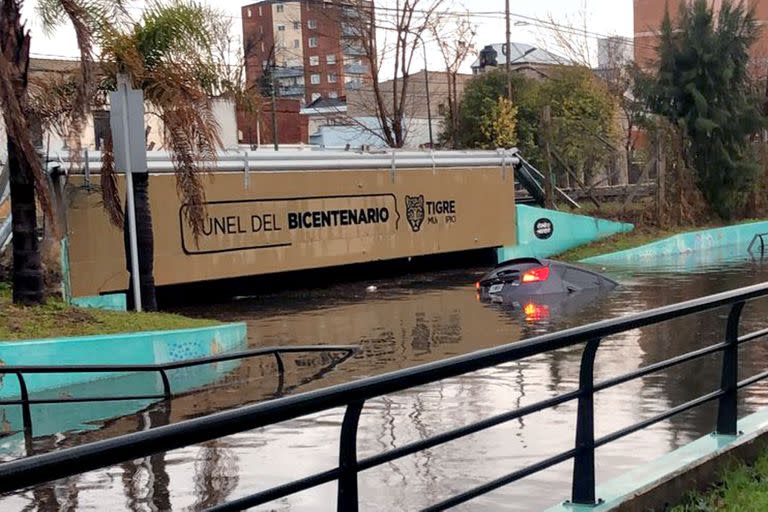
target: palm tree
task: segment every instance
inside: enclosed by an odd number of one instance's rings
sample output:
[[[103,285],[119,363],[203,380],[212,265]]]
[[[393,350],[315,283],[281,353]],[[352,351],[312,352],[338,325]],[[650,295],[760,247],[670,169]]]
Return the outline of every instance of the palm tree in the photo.
[[[22,0],[0,0],[0,101],[7,134],[8,164],[11,186],[11,202],[13,238],[13,264],[12,281],[14,302],[22,304],[39,304],[45,301],[42,265],[37,235],[37,203],[50,221],[55,224],[47,178],[33,144],[29,118],[29,57],[31,36],[21,19]],[[81,68],[76,80],[72,103],[67,110],[68,125],[75,131],[81,125],[88,111],[88,100],[92,86],[92,57],[93,35],[104,19],[115,18],[119,12],[124,12],[121,0],[38,0],[37,12],[45,27],[51,29],[68,20],[74,27],[81,56]]]
[[[224,83],[217,71],[221,69],[214,53],[216,26],[220,14],[211,8],[180,0],[172,0],[166,3],[154,2],[143,12],[140,21],[126,28],[117,26],[106,32],[102,48],[102,65],[108,81],[113,83],[117,74],[124,73],[132,77],[134,86],[142,90],[146,101],[162,120],[166,131],[166,143],[171,153],[177,181],[177,191],[186,207],[183,212],[196,238],[201,234],[205,217],[205,195],[201,179],[215,160],[221,143],[213,110],[213,95],[235,90],[238,84]],[[137,226],[139,267],[142,304],[146,310],[156,309],[153,271],[153,244],[151,212],[149,202],[147,174],[133,174]],[[114,225],[124,229],[125,215],[117,189],[111,154],[111,142],[107,141],[101,174],[103,203]],[[131,269],[126,233],[126,261],[129,274]],[[129,287],[129,306],[133,294]]]

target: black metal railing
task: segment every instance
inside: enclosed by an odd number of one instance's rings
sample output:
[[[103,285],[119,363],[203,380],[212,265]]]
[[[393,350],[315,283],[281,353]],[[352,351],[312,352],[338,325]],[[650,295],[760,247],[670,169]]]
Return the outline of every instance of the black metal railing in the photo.
[[[570,459],[574,459],[571,498],[574,504],[593,505],[599,501],[595,493],[595,449],[671,417],[709,402],[718,401],[718,414],[715,429],[718,434],[732,436],[737,435],[737,390],[768,378],[768,371],[738,381],[738,349],[740,345],[768,335],[768,328],[739,337],[738,330],[742,310],[747,301],[768,295],[768,284],[762,284],[545,335],[519,342],[327,388],[265,402],[128,435],[0,464],[0,492],[14,491],[45,482],[203,442],[334,408],[345,407],[341,429],[338,465],[321,472],[216,506],[210,510],[241,510],[278,499],[333,481],[337,481],[337,508],[341,511],[358,511],[358,473],[527,415],[573,401],[577,402],[575,442],[572,448],[430,506],[425,510],[434,511],[447,509]],[[505,363],[576,345],[583,345],[578,389],[361,459],[357,455],[358,422],[367,400]],[[723,352],[720,388],[655,416],[595,439],[594,422],[594,394],[652,373]],[[594,361],[602,340],[611,335],[726,306],[730,307],[724,338],[713,345],[598,382],[594,381]]]
[[[167,372],[205,365],[258,357],[275,357],[278,373],[278,395],[284,391],[285,371],[283,355],[301,353],[342,353],[342,357],[335,360],[321,371],[326,372],[350,358],[359,347],[346,345],[311,345],[313,346],[269,347],[234,352],[164,363],[140,364],[74,365],[48,365],[0,366],[0,374],[12,374],[17,377],[19,385],[19,398],[0,400],[0,405],[20,405],[22,409],[22,423],[25,434],[32,436],[33,424],[30,405],[72,403],[105,402],[143,400],[168,400],[174,396]],[[31,398],[24,375],[33,374],[55,374],[58,373],[112,373],[116,374],[135,373],[158,373],[162,379],[163,394],[121,395],[108,395],[85,397],[69,397]]]
[[[754,236],[748,247],[748,253],[754,256],[753,250],[757,247],[759,247],[761,257],[765,255],[766,244],[765,243],[765,238],[768,237],[768,233],[759,233]]]

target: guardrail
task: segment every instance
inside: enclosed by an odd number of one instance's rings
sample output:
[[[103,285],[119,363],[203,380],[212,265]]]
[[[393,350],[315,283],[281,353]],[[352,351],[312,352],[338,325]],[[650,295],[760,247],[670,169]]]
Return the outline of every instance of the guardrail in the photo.
[[[417,151],[383,150],[379,152],[329,151],[310,150],[284,151],[263,151],[223,152],[219,154],[215,162],[204,162],[214,170],[222,172],[281,171],[329,170],[350,169],[358,170],[375,169],[395,170],[400,169],[474,167],[499,167],[512,169],[520,163],[517,149],[492,151]],[[174,172],[171,156],[167,151],[146,152],[149,171],[155,173]],[[79,161],[73,173],[99,173],[101,166],[101,151],[88,151],[83,153],[83,161]],[[68,152],[51,153],[51,159],[67,166],[71,163]]]
[[[739,389],[768,378],[768,371],[738,381],[738,349],[740,345],[768,335],[768,328],[738,337],[738,329],[742,310],[747,301],[768,295],[768,284],[762,284],[545,335],[523,341],[323,389],[265,402],[128,435],[0,464],[0,492],[8,492],[49,481],[258,428],[338,407],[346,408],[340,432],[338,465],[321,472],[213,507],[217,511],[246,509],[334,481],[338,482],[337,507],[340,511],[358,511],[357,473],[522,417],[572,401],[578,402],[574,447],[426,508],[434,512],[447,509],[570,459],[574,460],[571,501],[576,504],[593,505],[598,502],[595,492],[595,449],[678,414],[715,400],[719,401],[716,431],[720,435],[737,436],[737,393]],[[505,363],[576,345],[583,345],[578,389],[362,459],[357,456],[357,430],[361,413],[367,400]],[[596,439],[594,427],[594,394],[650,374],[720,352],[723,353],[720,389],[697,398],[630,426]],[[594,361],[603,338],[626,331],[726,306],[730,308],[723,339],[712,345],[598,382],[594,380]]]
[[[222,362],[265,356],[274,356],[277,365],[279,381],[278,389],[282,390],[285,376],[285,366],[282,358],[284,354],[300,353],[337,352],[344,353],[343,357],[335,361],[326,371],[349,359],[359,347],[354,346],[338,345],[315,345],[311,346],[271,347],[240,351],[166,363],[113,365],[44,365],[0,366],[0,374],[14,374],[18,379],[20,394],[19,400],[0,400],[0,405],[20,405],[22,409],[22,420],[25,433],[31,437],[33,425],[30,406],[44,404],[77,403],[142,400],[168,400],[174,396],[168,376],[169,371]],[[163,387],[163,394],[128,395],[87,397],[64,397],[35,399],[30,398],[24,375],[31,374],[53,374],[56,373],[159,373]]]

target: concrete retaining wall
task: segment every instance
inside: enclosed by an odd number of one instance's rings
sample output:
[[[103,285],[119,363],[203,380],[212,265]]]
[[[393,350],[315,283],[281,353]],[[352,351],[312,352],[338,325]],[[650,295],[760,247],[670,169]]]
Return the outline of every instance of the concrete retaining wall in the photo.
[[[619,233],[632,231],[635,227],[631,224],[614,222],[587,216],[571,214],[563,212],[521,205],[516,205],[517,227],[517,245],[500,248],[497,253],[499,262],[522,257],[545,257],[561,253],[578,246],[586,244]],[[551,228],[548,237],[546,232],[547,220]]]
[[[0,365],[52,365],[149,364],[178,361],[207,356],[243,348],[246,344],[246,324],[238,323],[204,328],[65,338],[0,343]],[[30,393],[126,375],[111,373],[33,374],[24,376]],[[0,397],[16,397],[20,394],[16,375],[2,375],[0,382]]]
[[[737,247],[745,254],[749,245],[757,234],[768,233],[768,222],[762,221],[680,234],[639,247],[589,258],[581,261],[582,263],[595,264],[633,264],[656,258],[689,254],[701,251],[713,252],[719,249]]]

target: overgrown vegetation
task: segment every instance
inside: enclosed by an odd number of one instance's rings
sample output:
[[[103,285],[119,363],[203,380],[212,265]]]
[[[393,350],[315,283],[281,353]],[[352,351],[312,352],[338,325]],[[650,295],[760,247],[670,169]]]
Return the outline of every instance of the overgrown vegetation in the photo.
[[[768,452],[764,452],[752,466],[741,463],[733,465],[722,474],[721,481],[706,494],[696,493],[689,495],[683,503],[673,508],[671,512],[760,512],[768,510]]]
[[[0,341],[57,337],[77,336],[191,328],[215,325],[215,321],[189,318],[179,315],[163,313],[136,313],[98,310],[72,307],[57,299],[49,299],[47,304],[38,306],[20,306],[12,303],[10,285],[0,282]]]
[[[637,95],[644,98],[649,110],[666,120],[684,135],[683,157],[695,173],[697,185],[710,207],[722,218],[728,219],[742,213],[748,194],[758,174],[755,148],[750,139],[765,125],[759,99],[749,72],[750,48],[758,38],[759,28],[753,9],[744,3],[725,0],[716,15],[708,0],[696,0],[689,5],[681,2],[677,20],[673,23],[668,11],[662,24],[658,54],[659,64],[652,76],[639,80],[636,85]]]
[[[443,124],[449,130],[441,136],[443,141],[455,139],[461,148],[491,148],[517,146],[530,161],[540,168],[545,169],[548,163],[542,160],[543,135],[547,132],[551,138],[548,142],[559,159],[553,166],[561,183],[571,180],[564,166],[572,170],[580,179],[589,178],[599,169],[603,169],[618,147],[615,123],[617,104],[604,83],[597,79],[590,69],[582,66],[562,66],[549,70],[550,76],[537,81],[520,73],[513,73],[511,77],[513,91],[510,106],[502,102],[507,100],[507,76],[504,70],[489,71],[473,79],[466,87],[461,101],[458,134],[451,133],[450,118]],[[546,105],[551,109],[551,125],[547,131],[542,125],[541,114]]]

